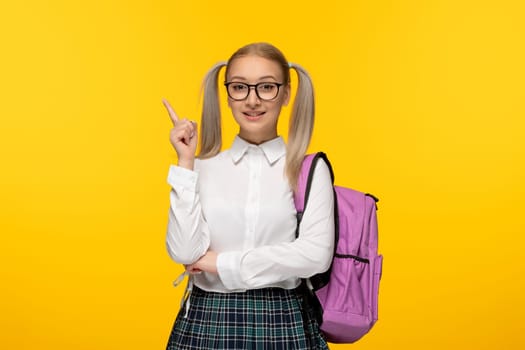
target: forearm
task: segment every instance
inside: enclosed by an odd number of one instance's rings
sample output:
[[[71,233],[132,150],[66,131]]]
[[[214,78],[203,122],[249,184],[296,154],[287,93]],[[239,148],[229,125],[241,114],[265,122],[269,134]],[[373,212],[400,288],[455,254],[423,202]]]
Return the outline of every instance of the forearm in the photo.
[[[168,178],[168,182],[172,187],[170,194],[170,209],[169,207],[166,241],[168,252],[172,259],[183,264],[192,264],[202,256],[208,250],[210,243],[210,237],[207,225],[202,215],[202,210],[199,196],[196,189],[198,177],[196,173],[172,166]]]
[[[301,278],[306,278],[318,273],[325,271],[329,268],[333,252],[333,229],[328,228],[316,237],[311,236],[307,239],[299,239],[292,242],[260,247],[244,252],[239,251],[220,253],[217,260],[217,268],[224,284],[231,289],[244,289],[257,288],[296,277]]]

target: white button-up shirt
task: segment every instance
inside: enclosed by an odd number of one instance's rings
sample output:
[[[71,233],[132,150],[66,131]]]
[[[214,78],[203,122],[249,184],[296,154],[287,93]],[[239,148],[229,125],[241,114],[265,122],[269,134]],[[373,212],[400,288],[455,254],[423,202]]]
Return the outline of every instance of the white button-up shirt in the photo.
[[[167,247],[169,254],[174,261],[184,264],[195,263],[208,249],[218,253],[217,264],[218,274],[203,273],[194,275],[194,284],[205,290],[221,292],[243,291],[247,289],[267,287],[295,288],[299,284],[299,280],[327,270],[330,265],[334,248],[334,202],[332,185],[328,168],[322,160],[317,164],[307,207],[302,220],[299,238],[295,239],[296,215],[292,191],[284,173],[285,157],[285,142],[279,137],[259,145],[251,144],[237,136],[231,148],[209,159],[196,159],[193,171],[173,165],[169,168],[168,182],[171,187],[167,234]]]

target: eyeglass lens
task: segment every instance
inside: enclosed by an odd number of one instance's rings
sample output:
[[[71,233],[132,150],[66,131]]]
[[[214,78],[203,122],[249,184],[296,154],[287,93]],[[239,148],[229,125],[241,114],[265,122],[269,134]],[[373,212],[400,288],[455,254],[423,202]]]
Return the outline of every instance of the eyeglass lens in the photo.
[[[275,83],[260,83],[253,85],[238,82],[226,83],[228,95],[235,100],[243,100],[247,98],[249,94],[252,86],[254,87],[257,95],[261,100],[272,100],[277,97],[279,90],[279,84]]]

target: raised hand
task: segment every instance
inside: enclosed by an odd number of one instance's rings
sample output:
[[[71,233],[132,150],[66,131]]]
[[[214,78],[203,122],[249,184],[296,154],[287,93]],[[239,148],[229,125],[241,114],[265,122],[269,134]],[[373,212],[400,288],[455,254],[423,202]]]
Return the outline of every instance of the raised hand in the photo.
[[[179,166],[193,170],[193,167],[198,138],[196,122],[185,119],[179,119],[179,118],[167,100],[163,99],[162,101],[167,110],[174,127],[170,130],[170,141],[177,153]]]

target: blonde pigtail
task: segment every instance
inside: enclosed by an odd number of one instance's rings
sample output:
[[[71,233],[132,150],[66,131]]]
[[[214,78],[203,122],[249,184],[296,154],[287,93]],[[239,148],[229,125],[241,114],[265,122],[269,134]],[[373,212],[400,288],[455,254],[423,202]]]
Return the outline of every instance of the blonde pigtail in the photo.
[[[312,81],[308,73],[300,65],[290,63],[289,66],[297,71],[298,79],[298,84],[297,91],[290,119],[285,170],[291,187],[295,190],[303,159],[309,145],[313,131],[315,110],[314,93]]]
[[[222,146],[221,119],[218,86],[218,78],[220,70],[223,66],[226,66],[226,62],[219,62],[210,69],[206,75],[203,82],[203,105],[201,118],[200,135],[200,151],[198,155],[199,158],[209,158],[219,153]]]

